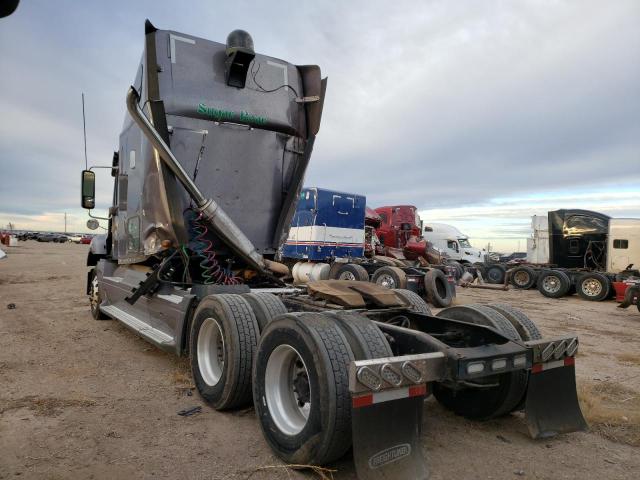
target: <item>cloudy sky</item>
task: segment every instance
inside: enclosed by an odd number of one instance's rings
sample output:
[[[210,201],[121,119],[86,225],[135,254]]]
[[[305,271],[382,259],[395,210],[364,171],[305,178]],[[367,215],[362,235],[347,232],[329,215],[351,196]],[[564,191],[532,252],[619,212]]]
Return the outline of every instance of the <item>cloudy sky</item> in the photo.
[[[100,2],[23,0],[15,14],[0,21],[0,228],[13,221],[17,228],[62,230],[64,211],[69,213],[70,229],[81,231],[88,216],[78,207],[80,171],[83,167],[81,92],[86,95],[89,164],[109,164],[122,125],[126,88],[132,82],[143,46],[143,23],[147,17],[157,26],[223,42],[231,29],[244,28],[252,34],[257,51],[300,64],[318,63],[329,80],[323,123],[305,184],[367,194],[369,206],[409,203],[418,206],[425,221],[451,222],[470,235],[480,247],[489,242],[500,250],[524,249],[530,216],[558,208],[585,207],[618,216],[640,217],[640,1],[576,1],[270,2],[216,2],[122,1]],[[99,171],[98,204],[107,208],[111,193],[110,176]]]

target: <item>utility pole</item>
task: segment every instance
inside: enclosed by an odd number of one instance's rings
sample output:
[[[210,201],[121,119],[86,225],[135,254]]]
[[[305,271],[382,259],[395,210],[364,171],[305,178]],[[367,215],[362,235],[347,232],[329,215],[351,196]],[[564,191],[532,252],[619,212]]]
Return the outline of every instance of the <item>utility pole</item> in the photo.
[[[67,231],[67,214],[65,211],[64,216],[64,232],[66,235]]]

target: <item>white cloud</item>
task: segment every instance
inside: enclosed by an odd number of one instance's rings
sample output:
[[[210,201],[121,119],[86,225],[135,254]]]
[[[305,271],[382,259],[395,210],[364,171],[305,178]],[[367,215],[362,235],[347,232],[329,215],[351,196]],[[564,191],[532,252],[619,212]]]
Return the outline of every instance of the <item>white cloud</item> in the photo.
[[[241,2],[223,5],[205,1],[194,2],[189,9],[176,9],[174,2],[145,0],[140,2],[78,3],[23,2],[16,14],[3,20],[0,30],[0,55],[3,74],[0,78],[0,172],[7,181],[0,190],[0,222],[12,216],[57,229],[58,221],[43,214],[77,210],[79,171],[83,166],[80,92],[87,93],[89,158],[91,164],[109,164],[124,116],[124,96],[143,48],[143,19],[148,16],[159,28],[167,28],[221,41],[236,27],[252,32],[257,50],[301,64],[318,63],[329,78],[323,121],[306,183],[366,194],[371,205],[411,203],[445,219],[473,215],[477,218],[508,218],[525,226],[532,210],[587,205],[589,196],[616,193],[616,184],[625,183],[631,197],[599,197],[591,203],[595,209],[624,215],[639,204],[640,166],[640,32],[640,4],[636,0],[567,2],[554,0],[507,2],[448,1],[410,2],[332,2],[328,4]],[[98,202],[106,204],[111,196],[111,177],[98,174]],[[543,201],[529,198],[537,192],[556,192],[562,188],[567,194]]]

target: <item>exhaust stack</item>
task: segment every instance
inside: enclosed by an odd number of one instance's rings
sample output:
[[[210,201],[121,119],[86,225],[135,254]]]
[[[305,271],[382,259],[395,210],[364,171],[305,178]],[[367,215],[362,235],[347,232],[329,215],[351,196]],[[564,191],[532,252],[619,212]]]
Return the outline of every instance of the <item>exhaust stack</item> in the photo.
[[[197,210],[201,212],[215,233],[232,249],[252,267],[264,272],[266,267],[265,260],[252,243],[221,207],[211,198],[207,199],[192,180],[173,154],[158,132],[145,115],[139,105],[140,96],[132,85],[127,94],[126,102],[128,112],[146,137],[159,153],[160,157],[184,187],[197,205]]]

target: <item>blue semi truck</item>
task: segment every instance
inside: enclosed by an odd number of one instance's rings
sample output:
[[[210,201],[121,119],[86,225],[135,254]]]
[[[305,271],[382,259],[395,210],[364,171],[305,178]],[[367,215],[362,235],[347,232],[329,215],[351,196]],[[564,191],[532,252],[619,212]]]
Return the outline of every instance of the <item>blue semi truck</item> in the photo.
[[[360,258],[364,257],[365,221],[366,198],[362,195],[341,192],[320,188],[303,188],[299,197],[296,211],[293,217],[288,238],[282,249],[282,256],[286,258],[324,262],[337,258]]]

